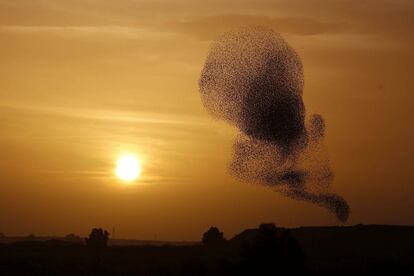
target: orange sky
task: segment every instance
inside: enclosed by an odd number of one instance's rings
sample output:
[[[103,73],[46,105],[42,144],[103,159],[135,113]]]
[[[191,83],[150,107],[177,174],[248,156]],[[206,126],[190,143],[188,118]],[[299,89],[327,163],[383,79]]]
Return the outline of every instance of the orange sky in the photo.
[[[414,85],[412,81],[414,69],[414,4],[411,0],[327,1],[318,0],[268,1],[116,0],[0,0],[0,231],[8,235],[63,235],[71,232],[84,235],[95,225],[109,229],[115,226],[118,237],[145,239],[196,240],[211,225],[218,226],[228,238],[248,227],[271,221],[286,226],[339,224],[334,216],[326,210],[310,204],[286,198],[263,187],[237,181],[230,176],[227,169],[236,130],[224,123],[212,120],[202,106],[198,91],[198,79],[212,39],[224,31],[241,25],[256,24],[270,26],[282,34],[301,56],[305,71],[304,99],[308,114],[319,113],[324,115],[327,125],[326,145],[335,175],[332,190],[345,197],[351,206],[349,224],[370,223],[414,224],[413,173],[414,138],[412,108]],[[127,186],[114,176],[116,157],[125,152],[137,154],[143,164],[141,179]]]

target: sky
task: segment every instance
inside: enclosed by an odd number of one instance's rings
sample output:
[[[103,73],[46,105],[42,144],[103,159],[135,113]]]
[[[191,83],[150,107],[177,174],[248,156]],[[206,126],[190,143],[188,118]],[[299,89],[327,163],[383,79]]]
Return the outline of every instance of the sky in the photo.
[[[237,130],[224,122],[211,119],[202,105],[198,87],[198,80],[211,43],[221,33],[239,26],[254,25],[268,26],[280,33],[299,54],[303,62],[305,79],[304,98],[307,114],[321,113],[327,125],[325,144],[335,177],[331,190],[346,198],[352,210],[347,224],[414,224],[414,198],[413,173],[414,137],[412,108],[414,85],[412,79],[414,68],[414,2],[410,0],[367,0],[363,1],[327,0],[254,0],[205,1],[191,0],[0,0],[0,232],[9,235],[87,235],[92,227],[116,228],[116,238],[175,240],[198,240],[210,226],[218,226],[228,239],[246,228],[253,228],[263,222],[273,222],[277,225],[292,227],[307,225],[342,225],[329,211],[308,203],[292,200],[261,186],[237,180],[229,174],[228,167]],[[117,159],[124,153],[137,155],[142,164],[142,174],[135,182],[126,184],[114,174]]]

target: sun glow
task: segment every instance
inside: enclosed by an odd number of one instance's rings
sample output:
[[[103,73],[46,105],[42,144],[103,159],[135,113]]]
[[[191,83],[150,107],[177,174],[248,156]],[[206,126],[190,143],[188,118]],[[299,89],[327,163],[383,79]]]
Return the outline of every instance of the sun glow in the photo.
[[[116,165],[116,173],[117,177],[124,181],[128,181],[129,182],[134,180],[139,177],[139,176],[141,172],[141,165],[139,159],[132,155],[123,155],[117,160]]]

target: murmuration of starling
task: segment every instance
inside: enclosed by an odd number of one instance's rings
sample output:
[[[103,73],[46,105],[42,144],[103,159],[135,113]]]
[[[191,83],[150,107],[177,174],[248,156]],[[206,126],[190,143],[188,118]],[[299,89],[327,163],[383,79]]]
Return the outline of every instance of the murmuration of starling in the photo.
[[[340,196],[330,192],[329,187],[333,180],[333,174],[323,144],[325,125],[323,117],[318,114],[312,114],[305,123],[305,108],[303,100],[304,77],[303,68],[300,58],[293,48],[277,33],[267,27],[245,27],[222,34],[211,46],[199,80],[200,95],[204,106],[212,117],[225,121],[239,129],[239,134],[233,146],[233,158],[229,167],[234,176],[244,181],[263,185],[294,199],[307,201],[328,209],[341,221],[345,223],[348,218],[350,209],[346,201]]]

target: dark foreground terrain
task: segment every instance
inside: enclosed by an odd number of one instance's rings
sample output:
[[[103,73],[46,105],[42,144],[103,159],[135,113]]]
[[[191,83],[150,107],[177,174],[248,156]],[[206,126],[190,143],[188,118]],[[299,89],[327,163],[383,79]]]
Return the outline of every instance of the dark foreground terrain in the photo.
[[[310,274],[335,273],[347,274],[357,272],[407,273],[414,272],[414,227],[402,226],[361,225],[346,227],[305,227],[288,230],[277,228],[271,225],[262,225],[257,229],[248,229],[228,241],[219,238],[221,234],[216,228],[205,233],[201,243],[163,244],[159,242],[155,244],[128,245],[126,241],[120,242],[113,241],[110,246],[96,247],[75,240],[53,239],[46,240],[31,238],[22,239],[2,237],[0,245],[0,275],[90,275],[105,274],[127,275],[131,274],[140,275],[265,275],[292,273]]]

